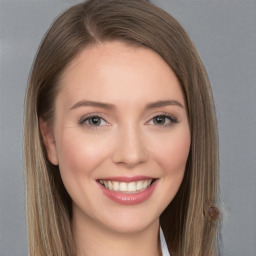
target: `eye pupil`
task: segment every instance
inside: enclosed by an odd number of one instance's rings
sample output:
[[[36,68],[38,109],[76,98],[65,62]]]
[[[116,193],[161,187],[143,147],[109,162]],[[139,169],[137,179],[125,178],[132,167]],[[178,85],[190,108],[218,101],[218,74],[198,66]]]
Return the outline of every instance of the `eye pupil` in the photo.
[[[165,116],[162,116],[160,115],[155,117],[153,122],[155,123],[153,124],[159,125],[160,124],[164,124],[165,122]]]
[[[100,125],[101,121],[101,119],[99,117],[95,116],[96,117],[91,117],[89,120],[89,124],[92,125],[96,125],[96,126]]]

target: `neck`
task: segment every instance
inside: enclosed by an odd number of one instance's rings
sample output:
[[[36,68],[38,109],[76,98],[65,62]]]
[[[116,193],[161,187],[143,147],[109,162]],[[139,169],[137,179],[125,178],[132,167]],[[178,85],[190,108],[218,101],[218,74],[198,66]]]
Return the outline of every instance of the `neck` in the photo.
[[[161,251],[159,237],[159,220],[157,220],[153,223],[141,230],[130,232],[119,231],[113,230],[107,227],[94,222],[94,221],[86,216],[81,216],[74,214],[72,222],[72,229],[74,237],[77,250],[77,256],[103,256],[129,256],[133,255],[148,256],[161,256]]]

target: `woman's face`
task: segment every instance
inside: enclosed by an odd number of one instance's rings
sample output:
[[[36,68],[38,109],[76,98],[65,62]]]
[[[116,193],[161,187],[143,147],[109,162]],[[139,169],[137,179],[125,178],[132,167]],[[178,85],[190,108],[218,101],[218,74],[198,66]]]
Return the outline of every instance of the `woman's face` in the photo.
[[[182,181],[190,146],[190,133],[184,98],[178,81],[174,73],[158,54],[149,49],[129,46],[120,42],[109,42],[85,49],[67,68],[60,80],[60,91],[56,99],[54,124],[52,130],[41,122],[41,128],[43,132],[49,160],[54,164],[58,165],[63,182],[73,201],[73,220],[79,222],[121,232],[132,232],[141,230],[150,225],[157,222],[160,215],[174,197]]]

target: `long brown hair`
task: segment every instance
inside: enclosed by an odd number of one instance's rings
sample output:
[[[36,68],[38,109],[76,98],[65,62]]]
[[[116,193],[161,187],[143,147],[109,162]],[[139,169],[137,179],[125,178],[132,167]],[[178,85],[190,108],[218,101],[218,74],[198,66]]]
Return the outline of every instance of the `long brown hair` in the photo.
[[[214,105],[210,86],[206,72],[198,54],[187,34],[178,22],[167,13],[149,2],[141,0],[90,0],[84,3],[79,4],[67,10],[54,22],[41,44],[33,65],[26,94],[24,156],[25,160],[26,174],[27,217],[29,250],[30,256],[68,256],[76,254],[71,228],[72,211],[71,206],[71,200],[64,187],[57,167],[48,163],[39,127],[39,116],[48,121],[54,118],[54,102],[59,89],[58,81],[67,66],[85,47],[107,41],[123,41],[135,47],[147,47],[159,54],[173,70],[178,78],[185,97],[191,133],[191,146],[184,178],[180,188],[176,196],[160,217],[160,221],[170,253],[174,256],[217,256],[217,239],[219,222],[218,197],[218,141]]]

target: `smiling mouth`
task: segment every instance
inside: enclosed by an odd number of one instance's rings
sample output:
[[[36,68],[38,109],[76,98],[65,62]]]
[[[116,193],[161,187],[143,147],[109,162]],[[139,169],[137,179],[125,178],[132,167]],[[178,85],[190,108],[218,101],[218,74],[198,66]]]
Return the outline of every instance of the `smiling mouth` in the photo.
[[[137,193],[141,192],[151,186],[156,180],[157,179],[151,179],[141,180],[129,182],[117,181],[100,179],[97,181],[105,188],[111,191],[119,192],[127,194],[133,193]]]

